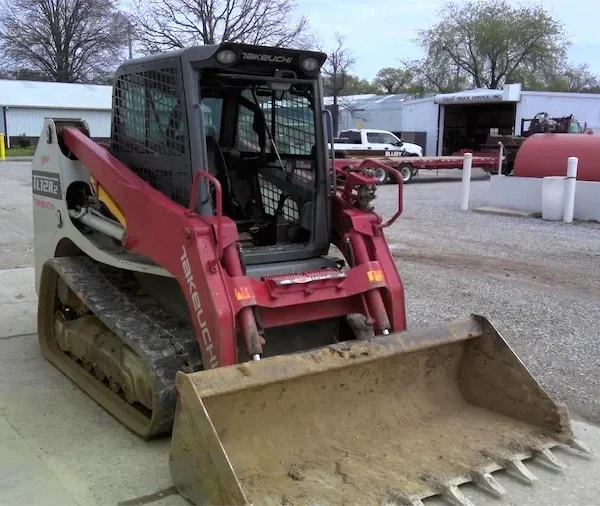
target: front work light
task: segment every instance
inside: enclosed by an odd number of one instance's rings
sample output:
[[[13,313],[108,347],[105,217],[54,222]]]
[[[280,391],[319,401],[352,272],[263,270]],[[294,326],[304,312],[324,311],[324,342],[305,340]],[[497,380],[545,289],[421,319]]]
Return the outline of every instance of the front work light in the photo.
[[[217,53],[216,57],[219,62],[223,64],[230,64],[234,62],[236,58],[236,53],[231,50],[222,50]]]
[[[302,66],[304,70],[310,72],[315,71],[319,67],[319,63],[318,62],[315,58],[310,57],[305,59],[302,62]]]

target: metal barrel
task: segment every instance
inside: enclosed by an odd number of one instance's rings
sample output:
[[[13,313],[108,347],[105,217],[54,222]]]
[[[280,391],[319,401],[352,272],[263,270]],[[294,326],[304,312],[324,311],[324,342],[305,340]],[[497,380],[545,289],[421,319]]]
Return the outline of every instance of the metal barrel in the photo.
[[[469,504],[456,486],[472,481],[498,495],[504,492],[490,473],[509,466],[525,481],[534,479],[521,460],[537,455],[560,466],[549,449],[560,443],[575,445],[566,408],[552,401],[487,318],[474,315],[442,325],[406,331],[363,341],[350,341],[296,354],[275,356],[258,361],[190,374],[177,373],[178,401],[171,446],[170,465],[173,480],[180,493],[196,504],[268,506],[272,505],[421,504],[423,498],[441,494],[460,504]]]

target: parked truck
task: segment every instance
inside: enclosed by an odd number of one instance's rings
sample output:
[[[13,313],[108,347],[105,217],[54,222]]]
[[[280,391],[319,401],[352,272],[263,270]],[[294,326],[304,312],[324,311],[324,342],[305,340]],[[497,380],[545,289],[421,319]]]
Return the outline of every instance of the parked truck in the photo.
[[[347,129],[340,132],[339,137],[334,139],[334,150],[339,151],[388,151],[397,156],[423,156],[423,148],[416,144],[404,142],[401,138],[386,130],[366,129]]]

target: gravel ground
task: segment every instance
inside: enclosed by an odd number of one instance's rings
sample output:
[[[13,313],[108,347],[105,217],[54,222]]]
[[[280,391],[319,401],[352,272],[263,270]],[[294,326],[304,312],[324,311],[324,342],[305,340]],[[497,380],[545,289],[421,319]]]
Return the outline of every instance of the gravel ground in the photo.
[[[409,327],[434,324],[472,313],[485,315],[492,321],[538,380],[559,400],[566,403],[574,417],[600,425],[600,269],[600,224],[582,222],[569,225],[537,219],[508,217],[459,211],[461,185],[456,179],[461,175],[453,170],[446,182],[434,181],[433,175],[425,175],[404,188],[404,212],[395,224],[386,230],[386,234],[405,285],[408,322]],[[396,185],[379,187],[376,209],[385,216],[391,216],[395,209],[397,190]],[[487,204],[488,180],[483,179],[471,185],[471,209]]]

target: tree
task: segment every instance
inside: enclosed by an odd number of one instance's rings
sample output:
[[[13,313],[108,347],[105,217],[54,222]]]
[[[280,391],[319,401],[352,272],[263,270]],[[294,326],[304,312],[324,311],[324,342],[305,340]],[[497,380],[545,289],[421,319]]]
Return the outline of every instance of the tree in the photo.
[[[542,7],[536,6],[513,7],[507,0],[471,0],[465,3],[448,2],[443,8],[440,20],[430,28],[420,31],[416,40],[425,51],[426,59],[420,63],[422,68],[436,71],[439,77],[444,75],[451,78],[446,72],[454,70],[456,81],[466,78],[474,87],[496,89],[520,73],[535,73],[538,69],[555,67],[565,59],[569,43],[560,23],[553,19]],[[446,87],[448,83],[436,82],[429,71],[428,81],[435,87]]]
[[[600,81],[598,76],[592,74],[587,64],[583,64],[578,66],[567,65],[558,72],[549,82],[548,89],[552,91],[561,91],[583,93],[600,93]]]
[[[412,88],[410,90],[410,94],[416,96],[423,96],[430,93],[449,93],[462,90],[468,88],[471,84],[470,76],[459,66],[450,61],[440,58],[434,52],[432,55],[420,60],[407,61],[403,62],[405,68],[414,75],[414,80]]]
[[[414,97],[418,97],[424,95],[426,91],[432,88],[432,84],[436,82],[435,90],[446,89],[453,87],[447,83],[443,83],[449,79],[455,84],[452,78],[452,73],[447,71],[443,73],[439,69],[434,68],[430,65],[424,65],[420,62],[409,61],[401,62],[401,67],[387,67],[379,70],[373,82],[378,89],[378,93],[395,94],[403,94]]]
[[[520,82],[525,90],[560,92],[589,93],[600,93],[600,79],[591,72],[587,64],[579,65],[573,65],[565,63],[556,68],[543,68],[534,73],[526,72],[519,72],[514,77],[514,82]]]
[[[374,84],[363,78],[350,74],[345,74],[343,84],[343,88],[337,90],[337,96],[340,97],[350,95],[375,94],[380,92],[379,88]],[[324,76],[323,80],[324,84],[325,94],[329,96],[333,96],[333,87],[332,78],[329,76]]]
[[[295,4],[293,0],[134,0],[138,40],[145,52],[149,53],[186,47],[192,45],[217,44],[225,41],[232,42],[279,46],[293,46],[304,45],[309,24],[304,16],[294,19]]]
[[[5,55],[24,76],[28,73],[51,81],[72,82],[92,82],[99,78],[104,79],[122,58],[126,37],[126,26],[123,15],[118,11],[112,0],[0,0],[0,45]]]
[[[373,83],[384,93],[389,94],[396,94],[403,93],[408,89],[413,87],[415,77],[413,71],[408,68],[400,68],[386,67],[378,71]]]
[[[352,95],[373,94],[377,94],[379,91],[378,87],[373,83],[369,82],[368,80],[351,74],[347,74],[343,90],[341,90],[340,95]]]
[[[332,96],[333,108],[332,112],[334,136],[337,136],[339,123],[339,97],[343,95],[344,90],[348,84],[349,71],[355,62],[355,58],[351,50],[345,46],[345,42],[346,38],[336,31],[335,36],[335,46],[329,51],[323,49],[322,45],[318,43],[314,43],[314,48],[327,54],[327,59],[322,68],[325,96]]]

